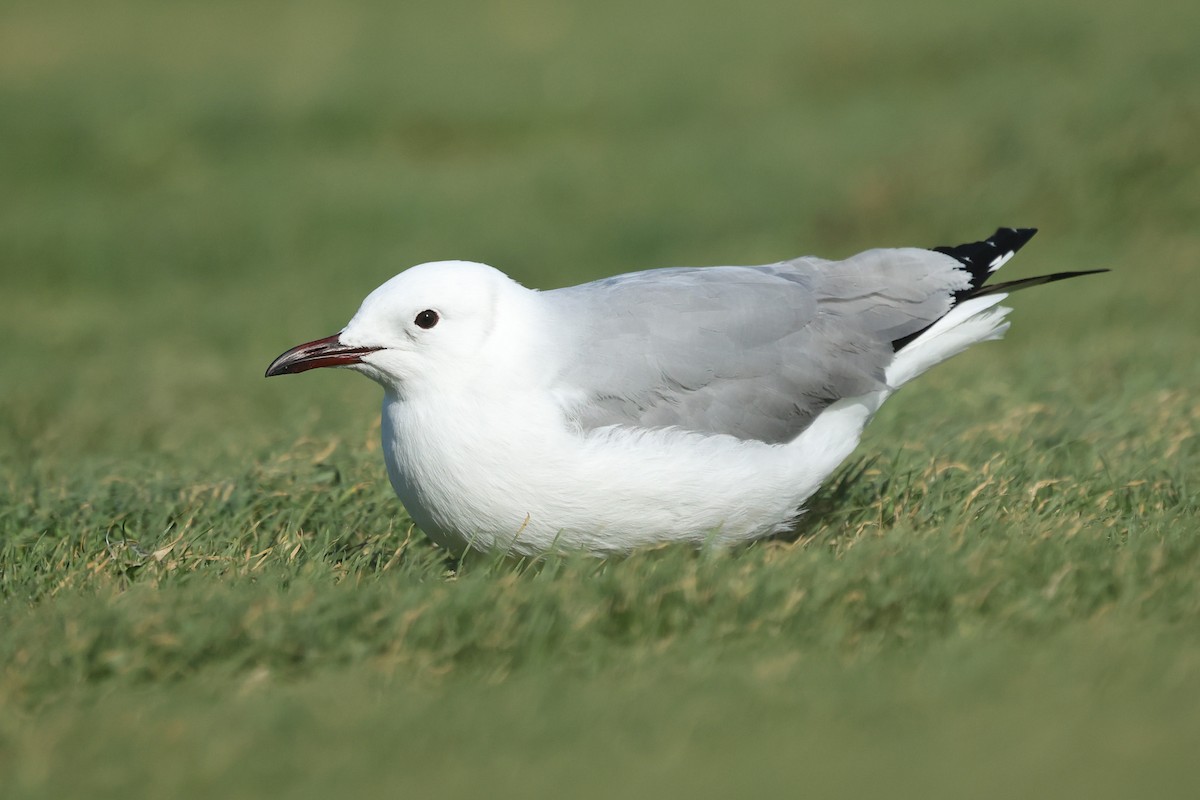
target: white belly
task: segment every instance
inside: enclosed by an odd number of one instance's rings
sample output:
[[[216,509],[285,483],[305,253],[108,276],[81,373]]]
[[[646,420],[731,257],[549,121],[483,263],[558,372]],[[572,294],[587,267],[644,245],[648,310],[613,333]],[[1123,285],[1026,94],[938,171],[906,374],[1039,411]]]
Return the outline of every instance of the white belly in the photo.
[[[604,429],[584,434],[569,430],[553,410],[515,402],[507,409],[451,408],[444,404],[419,405],[389,397],[383,405],[383,448],[392,485],[414,520],[434,541],[457,553],[465,549],[502,549],[528,555],[556,549],[583,549],[606,554],[671,541],[729,544],[779,532],[792,524],[802,503],[855,446],[871,410],[863,406],[820,418],[798,440],[783,446],[667,430]]]

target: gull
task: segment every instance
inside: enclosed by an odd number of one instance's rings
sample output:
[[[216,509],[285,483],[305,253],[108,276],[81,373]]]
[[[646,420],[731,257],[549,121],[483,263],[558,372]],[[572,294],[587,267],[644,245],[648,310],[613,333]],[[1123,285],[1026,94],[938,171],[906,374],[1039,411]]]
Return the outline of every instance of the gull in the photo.
[[[668,542],[728,546],[792,530],[808,499],[857,446],[865,425],[894,390],[975,343],[1000,338],[1009,327],[1002,302],[1011,291],[1104,270],[1059,273],[996,284],[985,283],[1037,230],[1002,228],[985,241],[950,247],[871,249],[838,262],[808,256],[766,265],[652,269],[548,291],[529,290],[491,266],[461,260],[426,263],[404,270],[369,294],[341,332],[284,351],[266,370],[267,377],[325,367],[352,368],[383,386],[382,447],[390,483],[412,519],[431,540],[457,554],[471,549],[529,555],[573,549],[607,556]]]

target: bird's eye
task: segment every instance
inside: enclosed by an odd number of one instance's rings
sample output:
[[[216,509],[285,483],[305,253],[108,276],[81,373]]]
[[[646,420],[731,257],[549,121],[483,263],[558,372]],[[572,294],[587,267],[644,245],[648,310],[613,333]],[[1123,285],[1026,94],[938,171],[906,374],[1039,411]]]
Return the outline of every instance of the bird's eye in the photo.
[[[420,312],[415,319],[415,324],[422,329],[429,329],[434,327],[439,321],[439,316],[437,312],[431,309],[427,309]]]

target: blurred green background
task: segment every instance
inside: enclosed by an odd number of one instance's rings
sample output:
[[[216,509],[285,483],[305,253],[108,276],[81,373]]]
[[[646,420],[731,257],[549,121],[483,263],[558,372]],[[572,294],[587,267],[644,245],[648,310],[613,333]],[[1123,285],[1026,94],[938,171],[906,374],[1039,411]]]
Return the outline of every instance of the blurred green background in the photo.
[[[582,2],[454,0],[445,3],[6,0],[0,8],[0,579],[0,767],[29,795],[162,793],[448,792],[601,793],[608,784],[671,796],[776,784],[794,791],[977,794],[1070,790],[1163,796],[1186,786],[1200,674],[1194,539],[1200,468],[1200,6],[1119,0],[1047,2]],[[1113,273],[1016,296],[1011,335],[935,371],[888,404],[860,451],[883,461],[825,507],[818,534],[863,533],[816,548],[755,549],[716,563],[679,551],[600,567],[572,560],[552,574],[493,564],[452,580],[391,499],[377,448],[378,389],[345,373],[262,381],[265,365],[288,346],[337,331],[373,287],[412,263],[453,257],[487,262],[540,289],[652,266],[762,263],[807,253],[838,258],[872,246],[930,246],[977,240],[1003,224],[1042,229],[1006,274],[1109,267]],[[662,574],[716,597],[734,576],[853,602],[867,571],[916,604],[916,619],[834,613],[795,617],[786,591],[753,596],[771,622],[758,632],[746,607],[683,603],[682,622],[662,623]],[[205,632],[191,614],[239,621],[248,606],[267,616],[254,649]],[[612,586],[628,592],[634,621],[619,636],[587,615],[612,610]],[[409,640],[405,613],[431,605],[454,619]],[[185,531],[192,561],[127,556],[171,542]],[[1010,588],[961,619],[956,599],[994,584]],[[475,642],[475,618],[511,633],[506,645]],[[908,543],[920,554],[903,567],[879,567]],[[377,666],[395,647],[417,653],[400,668]],[[345,544],[404,557],[354,560]],[[356,602],[383,621],[363,634]],[[898,500],[890,475],[917,475]],[[326,737],[350,747],[326,762]]]
[[[1196,309],[1197,145],[1200,69],[1186,9],[1149,3],[809,4],[787,2],[614,4],[449,2],[419,9],[395,3],[33,2],[6,2],[0,55],[1,239],[7,341],[2,399],[10,422],[6,446],[83,455],[142,452],[238,454],[279,441],[283,421],[328,414],[339,431],[356,432],[373,412],[370,390],[339,374],[276,385],[254,380],[277,351],[340,328],[369,290],[408,265],[446,257],[482,260],[542,289],[653,265],[757,263],[810,252],[834,257],[881,245],[929,245],[974,240],[1000,225],[1038,225],[1043,231],[1017,271],[1118,266],[1105,281],[1026,298],[1010,353],[1063,327],[1103,338],[1109,362],[1136,369],[1146,345],[1194,354],[1199,325],[1164,327],[1146,337],[1113,337],[1096,326],[1165,326]],[[1195,385],[1194,359],[1179,359],[1186,375],[1153,375],[1155,385]],[[1068,350],[1064,364],[1091,357],[1087,340]]]

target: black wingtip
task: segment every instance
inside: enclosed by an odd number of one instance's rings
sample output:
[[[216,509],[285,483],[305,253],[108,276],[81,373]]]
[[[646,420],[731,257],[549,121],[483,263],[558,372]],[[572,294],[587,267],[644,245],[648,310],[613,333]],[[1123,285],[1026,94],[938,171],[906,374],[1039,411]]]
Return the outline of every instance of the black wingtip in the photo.
[[[971,290],[978,290],[991,275],[997,269],[1025,245],[1037,232],[1037,228],[998,228],[993,235],[982,241],[952,246],[943,246],[931,248],[935,251],[949,255],[961,263],[971,275]]]
[[[974,291],[971,296],[977,296],[1007,292],[1055,282],[1076,277],[1109,272],[1109,269],[1093,269],[1095,270],[1073,271],[1056,273],[1015,280],[997,284],[991,284]]]
[[[960,262],[971,274],[971,287],[955,293],[952,306],[968,298],[1017,290],[1087,275],[1109,272],[1104,269],[1055,273],[996,284],[984,285],[990,276],[1037,233],[1037,228],[999,228],[993,235],[984,241],[949,247],[931,248],[935,251],[949,255]],[[898,351],[925,332],[927,328],[893,341],[893,350]]]

